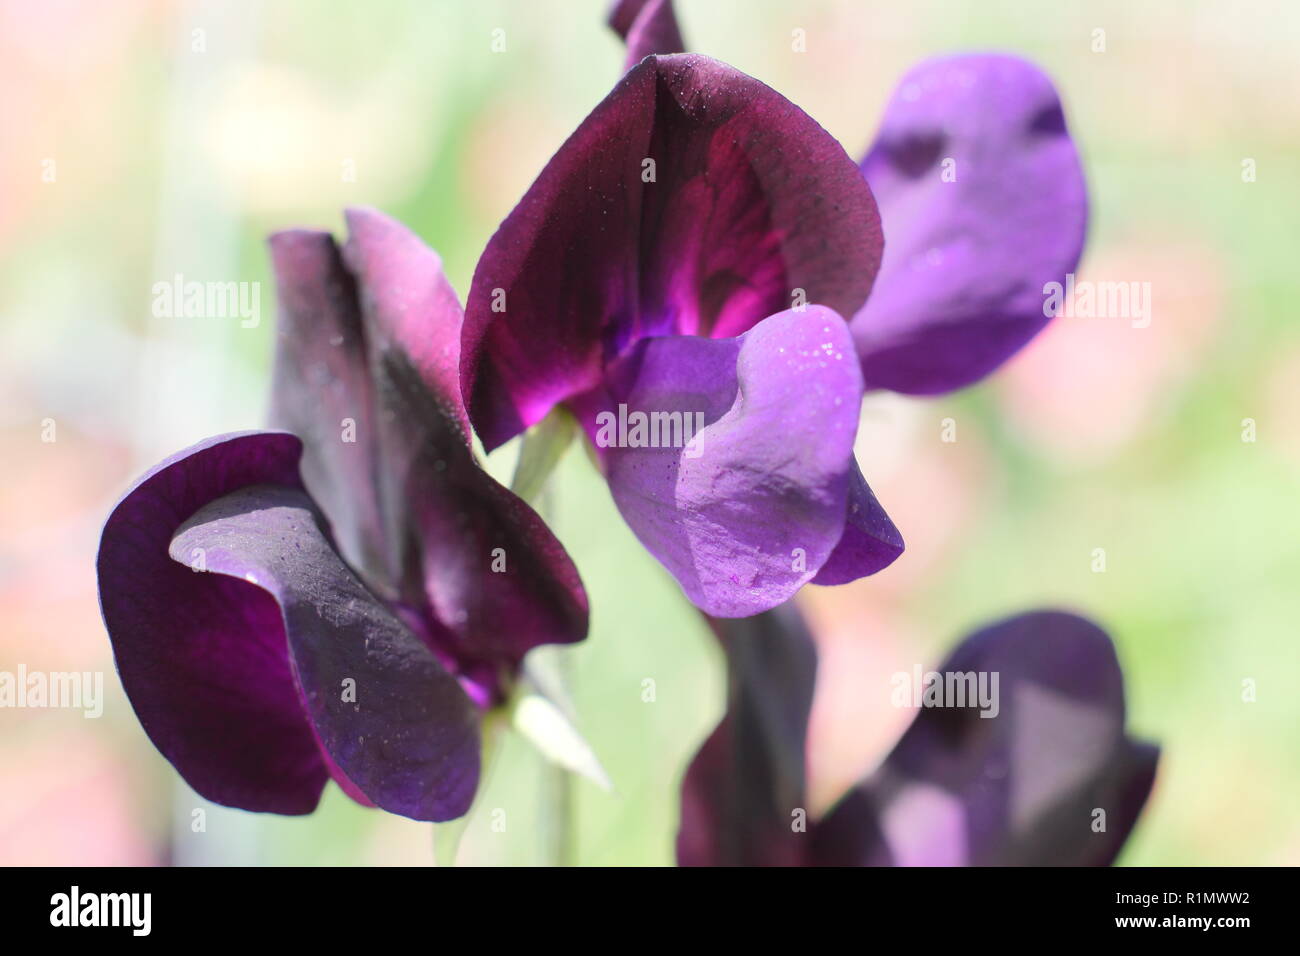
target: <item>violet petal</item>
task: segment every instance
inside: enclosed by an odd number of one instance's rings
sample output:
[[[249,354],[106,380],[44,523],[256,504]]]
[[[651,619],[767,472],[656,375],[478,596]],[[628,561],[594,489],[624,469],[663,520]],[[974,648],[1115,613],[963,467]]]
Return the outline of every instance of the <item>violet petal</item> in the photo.
[[[868,389],[885,388],[911,394],[940,394],[972,383],[989,374],[1047,324],[1045,283],[1063,282],[1081,255],[1087,220],[1087,193],[1079,155],[1068,133],[1057,93],[1045,74],[1027,61],[1005,55],[961,55],[926,61],[905,75],[887,108],[877,137],[861,167],[879,202],[888,245],[871,299],[851,320]]]
[[[860,376],[845,323],[829,309],[814,306],[769,317],[739,338],[722,340],[677,336],[648,339],[611,380],[609,402],[598,417],[583,415],[602,455],[614,501],[639,539],[676,578],[690,600],[707,613],[719,617],[742,617],[780,605],[818,573],[844,535],[860,397]],[[703,425],[688,443],[665,440],[653,416],[669,414]],[[637,414],[650,423],[640,441],[659,441],[661,447],[633,447]],[[611,404],[626,405],[627,436],[616,437],[619,414]]]

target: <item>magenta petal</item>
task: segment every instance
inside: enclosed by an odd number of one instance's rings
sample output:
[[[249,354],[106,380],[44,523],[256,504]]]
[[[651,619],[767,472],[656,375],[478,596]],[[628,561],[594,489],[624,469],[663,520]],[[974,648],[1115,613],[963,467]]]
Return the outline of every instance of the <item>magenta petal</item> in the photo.
[[[813,860],[818,863],[893,863],[929,865],[1104,865],[1111,863],[1133,827],[1153,784],[1158,749],[1126,737],[1123,679],[1112,643],[1105,633],[1086,619],[1059,612],[1034,612],[999,622],[967,638],[937,672],[998,675],[997,715],[983,718],[979,706],[924,708],[879,771],[853,791],[815,828]]]
[[[177,528],[198,509],[236,489],[260,483],[298,489],[299,439],[283,433],[251,432],[213,437],[166,460],[144,475],[113,510],[103,530],[97,564],[101,607],[122,684],[141,723],[153,743],[197,792],[215,802],[249,810],[293,814],[311,813],[328,778],[296,689],[276,603],[265,593],[238,582],[197,573],[187,565],[201,563],[202,554],[179,554],[180,564],[168,557],[169,544]]]
[[[177,562],[201,552],[208,574],[199,577],[228,597],[269,594],[280,611],[279,641],[287,642],[304,704],[325,751],[350,782],[380,808],[419,820],[445,821],[465,814],[474,798],[479,768],[478,713],[456,679],[444,670],[429,647],[367,590],[336,554],[319,525],[312,502],[302,490],[270,485],[258,485],[237,490],[204,506],[183,524],[171,541],[171,554]]]
[[[608,17],[609,26],[625,40],[628,50],[624,69],[634,66],[647,55],[680,53],[686,49],[674,12],[672,0],[616,0]]]
[[[1079,156],[1066,128],[1058,95],[1044,72],[1019,58],[1001,55],[961,55],[924,62],[904,77],[887,109],[877,138],[861,167],[878,200],[888,243],[871,300],[851,320],[867,388],[885,388],[911,394],[936,394],[962,387],[983,378],[1030,340],[1047,323],[1045,283],[1062,282],[1081,256],[1087,221],[1087,193]]]
[[[713,617],[742,617],[780,605],[818,573],[844,535],[861,391],[860,376],[845,322],[831,310],[815,306],[770,317],[739,338],[724,340],[677,336],[649,339],[611,382],[611,400],[625,406],[629,424],[640,413],[649,421],[665,413],[703,424],[688,444],[659,438],[660,447],[634,447],[635,431],[620,439],[601,427],[602,418],[586,422],[602,450],[613,499],[638,538],[676,578],[690,600]],[[604,408],[604,425],[614,424],[617,412]]]
[[[805,799],[805,739],[814,690],[817,661],[812,639],[793,604],[749,618],[711,622],[727,656],[729,673],[727,714],[690,763],[683,782],[681,820],[677,840],[677,861],[682,866],[772,866],[799,865],[807,848],[807,803]]]
[[[479,262],[467,304],[462,376],[472,420],[486,447],[494,448],[540,419],[556,404],[602,385],[606,364],[627,355],[642,337],[679,334],[735,337],[765,317],[804,302],[823,304],[850,316],[864,303],[877,269],[882,243],[875,203],[861,175],[836,141],[798,108],[756,80],[707,57],[684,54],[648,58],[633,68],[563,145],[491,240]]]

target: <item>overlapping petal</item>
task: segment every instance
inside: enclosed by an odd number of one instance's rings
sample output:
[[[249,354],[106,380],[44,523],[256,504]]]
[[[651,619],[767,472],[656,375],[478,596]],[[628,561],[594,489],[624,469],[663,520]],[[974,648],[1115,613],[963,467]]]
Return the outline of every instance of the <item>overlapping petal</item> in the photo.
[[[1107,865],[1112,862],[1135,823],[1153,785],[1159,750],[1126,736],[1122,674],[1109,636],[1086,618],[1059,612],[1036,612],[1001,621],[968,637],[937,672],[1000,675],[996,716],[984,717],[978,707],[923,709],[879,771],[849,794],[819,825],[814,835],[812,863],[864,864],[885,860],[914,865]]]
[[[1060,612],[1034,612],[1001,621],[968,637],[937,671],[942,674],[998,675],[996,701],[983,717],[979,706],[924,708],[879,770],[850,791],[824,818],[791,836],[791,813],[802,790],[788,780],[788,769],[801,759],[813,682],[811,638],[789,608],[745,621],[719,623],[744,631],[743,641],[722,635],[731,677],[728,715],[694,760],[684,783],[682,827],[678,841],[681,862],[699,864],[758,862],[809,865],[1107,865],[1113,861],[1134,826],[1152,788],[1159,750],[1126,735],[1122,676],[1110,638],[1087,619]]]
[[[232,492],[202,507],[177,530],[169,546],[173,560],[182,561],[197,551],[204,556],[205,583],[216,584],[226,600],[248,604],[258,592],[271,596],[279,610],[279,622],[261,622],[287,647],[296,684],[294,699],[304,710],[331,765],[371,802],[385,810],[420,820],[448,820],[465,814],[473,798],[479,775],[478,711],[457,680],[445,670],[429,647],[364,586],[338,556],[319,525],[314,505],[302,489],[271,485],[252,485]],[[226,690],[237,697],[238,686]]]
[[[649,422],[639,442],[633,433],[601,449],[612,495],[625,519],[643,543],[677,579],[688,597],[709,615],[735,618],[766,610],[785,601],[821,570],[846,534],[850,492],[860,480],[852,454],[861,394],[860,375],[844,321],[829,309],[815,306],[774,315],[735,339],[671,336],[646,339],[611,378],[604,409],[609,423],[616,403],[627,420]],[[874,539],[855,517],[841,567],[884,566],[901,552],[901,540],[881,510],[874,509]],[[692,428],[678,441],[663,423],[676,417]],[[588,411],[587,424],[598,447],[608,444]]]
[[[267,593],[237,581],[196,572],[203,564],[203,552],[169,557],[169,546],[176,529],[199,508],[250,484],[299,489],[299,440],[284,433],[251,432],[211,438],[166,460],[144,475],[114,508],[103,530],[97,564],[101,605],[121,681],[141,723],[153,743],[198,793],[216,802],[252,810],[301,815],[313,811],[328,777],[308,719],[299,701],[277,605]]]
[[[925,61],[904,76],[886,110],[876,139],[861,165],[879,204],[888,245],[871,299],[850,321],[862,360],[866,386],[914,394],[942,393],[979,381],[1025,344],[1046,324],[1044,284],[1063,281],[1081,255],[1087,224],[1086,186],[1078,153],[1067,131],[1060,100],[1048,76],[1027,61],[1007,55],[960,55]]]
[[[573,563],[535,511],[480,469],[473,456],[459,381],[462,310],[435,253],[403,225],[371,209],[348,210],[349,238],[341,254],[328,234],[302,231],[278,234],[271,242],[282,302],[275,399],[276,423],[310,437],[303,473],[334,526],[350,528],[362,506],[382,559],[365,565],[368,584],[410,611],[437,646],[486,689],[536,644],[581,640],[587,629],[587,600]]]
[[[467,306],[462,373],[471,418],[486,447],[492,449],[541,419],[555,404],[602,386],[608,365],[627,356],[641,338],[662,335],[736,336],[770,315],[804,302],[823,304],[846,316],[858,311],[870,289],[882,253],[879,220],[870,190],[839,144],[798,108],[761,83],[715,60],[685,54],[647,58],[633,68],[562,146],[489,243],[477,267]]]

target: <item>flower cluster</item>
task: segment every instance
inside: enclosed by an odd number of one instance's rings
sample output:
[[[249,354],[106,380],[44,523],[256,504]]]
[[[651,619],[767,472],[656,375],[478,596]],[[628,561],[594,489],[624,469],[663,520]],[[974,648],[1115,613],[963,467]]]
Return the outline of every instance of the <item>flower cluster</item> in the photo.
[[[967,386],[987,376],[1045,326],[1041,288],[1070,274],[1082,250],[1088,208],[1083,173],[1053,85],[1036,67],[1008,55],[957,56],[926,62],[904,76],[861,163],[783,95],[724,63],[685,50],[670,0],[620,0],[609,21],[629,46],[626,73],[556,152],[483,250],[463,310],[434,253],[405,227],[373,209],[349,210],[346,243],[310,229],[278,233],[269,240],[280,305],[269,430],[217,436],[171,457],[142,476],[108,517],[97,558],[102,609],[123,684],[151,741],[201,795],[232,807],[289,814],[312,812],[329,778],[359,801],[422,821],[466,814],[479,784],[481,719],[510,700],[528,650],[585,637],[588,603],[573,562],[536,512],[478,466],[472,436],[489,452],[553,416],[571,416],[586,433],[613,500],[632,531],[715,626],[729,657],[730,713],[693,762],[685,782],[679,856],[683,863],[1109,862],[1151,789],[1156,752],[1125,737],[1122,680],[1108,637],[1083,619],[1048,611],[1003,622],[966,640],[947,667],[998,671],[1004,700],[996,717],[924,711],[880,769],[818,822],[791,827],[804,802],[803,751],[817,655],[789,600],[806,584],[837,585],[879,572],[901,556],[904,542],[853,457],[861,401],[868,389],[929,396]],[[1112,817],[1093,840],[1087,815],[1097,808]]]

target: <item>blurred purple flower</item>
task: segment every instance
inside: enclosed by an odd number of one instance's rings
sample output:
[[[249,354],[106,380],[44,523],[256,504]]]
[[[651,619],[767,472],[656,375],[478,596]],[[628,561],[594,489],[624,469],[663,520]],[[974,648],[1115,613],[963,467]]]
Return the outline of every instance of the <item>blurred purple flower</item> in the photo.
[[[331,775],[353,798],[414,819],[443,821],[466,813],[479,782],[479,714],[503,700],[525,653],[537,644],[580,641],[587,628],[587,600],[572,561],[535,512],[477,467],[459,389],[461,308],[435,254],[403,226],[370,209],[348,212],[349,240],[340,251],[328,233],[302,230],[278,233],[269,240],[281,304],[271,419],[282,431],[245,432],[209,439],[156,465],[124,496],[105,524],[97,564],[102,609],[125,690],[152,741],[196,791],[219,804],[295,815],[313,811]]]
[[[984,708],[939,697],[940,706],[925,706],[879,768],[853,788],[819,821],[806,819],[805,742],[816,674],[816,649],[799,615],[790,605],[746,620],[714,622],[730,664],[729,711],[691,763],[684,781],[677,858],[682,865],[1103,865],[1112,863],[1133,827],[1153,785],[1159,749],[1127,737],[1122,674],[1110,638],[1092,622],[1064,612],[1039,611],[1003,620],[966,637],[936,673],[963,676],[962,687],[993,688]],[[880,693],[898,692],[900,683],[881,681]]]

